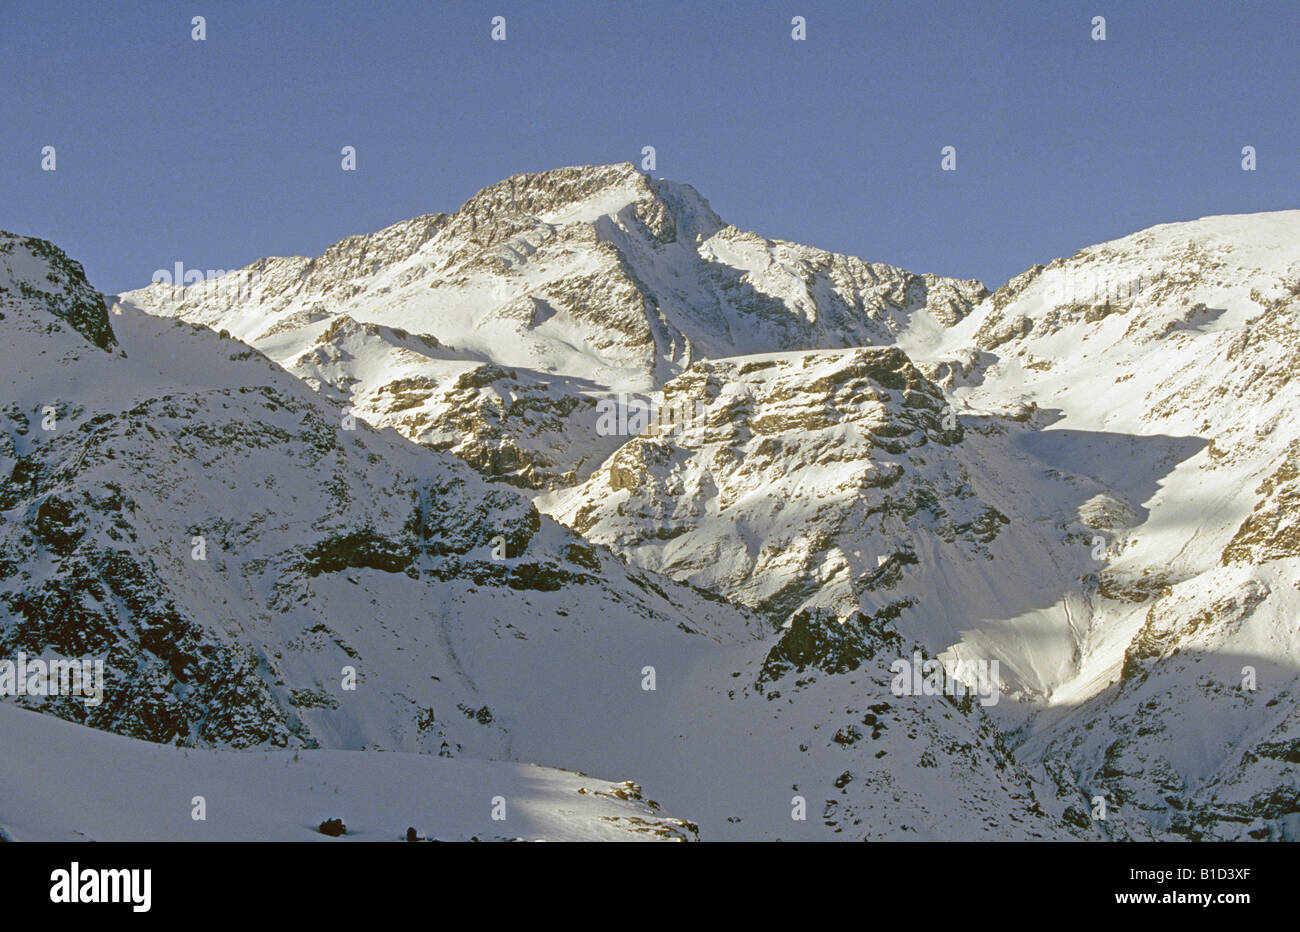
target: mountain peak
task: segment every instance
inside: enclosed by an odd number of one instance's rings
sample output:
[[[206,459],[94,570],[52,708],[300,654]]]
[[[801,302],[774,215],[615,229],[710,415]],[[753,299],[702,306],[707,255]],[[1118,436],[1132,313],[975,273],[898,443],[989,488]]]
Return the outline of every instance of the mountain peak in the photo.
[[[692,187],[643,175],[630,161],[605,165],[568,166],[531,173],[516,174],[482,189],[460,207],[454,216],[476,233],[483,224],[499,229],[503,223],[512,227],[521,219],[558,226],[570,222],[594,222],[603,216],[624,216],[627,210],[659,243],[674,242],[680,235],[691,240],[698,234],[708,236],[724,225],[705,201]]]

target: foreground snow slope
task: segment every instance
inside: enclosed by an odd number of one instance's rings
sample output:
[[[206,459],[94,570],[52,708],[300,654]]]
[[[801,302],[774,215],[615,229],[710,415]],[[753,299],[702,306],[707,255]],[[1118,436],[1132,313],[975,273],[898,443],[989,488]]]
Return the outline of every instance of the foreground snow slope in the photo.
[[[695,826],[659,813],[657,803],[643,800],[637,787],[531,765],[495,761],[455,760],[417,754],[344,751],[230,751],[168,747],[106,733],[0,704],[0,734],[4,735],[6,753],[0,756],[0,836],[9,841],[329,841],[317,828],[327,819],[342,819],[347,831],[339,840],[398,841],[413,827],[421,840],[545,840],[550,841],[695,840]],[[205,819],[193,818],[200,804]]]

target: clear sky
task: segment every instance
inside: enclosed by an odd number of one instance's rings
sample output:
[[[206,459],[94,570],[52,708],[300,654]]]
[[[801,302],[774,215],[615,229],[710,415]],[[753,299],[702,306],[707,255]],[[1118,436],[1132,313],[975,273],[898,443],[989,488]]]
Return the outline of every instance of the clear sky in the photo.
[[[1153,224],[1211,214],[1300,208],[1300,1],[1282,0],[926,2],[919,0],[620,2],[325,0],[318,2],[0,2],[0,228],[52,240],[84,264],[93,285],[109,293],[146,284],[158,268],[236,268],[264,255],[316,255],[334,241],[424,213],[454,210],[480,188],[515,173],[583,163],[640,162],[642,146],[656,147],[658,175],[694,185],[724,219],[744,229],[923,271],[983,279],[992,288],[1031,265]],[[506,42],[490,41],[492,16],[506,16]],[[940,172],[940,149],[957,149],[957,171]],[[340,149],[356,146],[357,172],[342,171]],[[807,41],[790,39],[794,15],[806,17]],[[1257,171],[1241,171],[1241,149],[1256,148]],[[1107,40],[1093,42],[1091,19],[1106,16]],[[56,171],[40,170],[44,146],[56,147]],[[206,41],[190,38],[194,15],[206,17]]]

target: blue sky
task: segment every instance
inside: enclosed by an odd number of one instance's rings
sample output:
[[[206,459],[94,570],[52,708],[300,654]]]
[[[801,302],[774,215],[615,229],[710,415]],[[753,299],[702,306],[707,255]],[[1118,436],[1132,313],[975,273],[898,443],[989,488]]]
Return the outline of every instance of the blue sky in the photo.
[[[693,184],[724,219],[745,229],[923,271],[982,279],[993,287],[1032,264],[1157,223],[1212,214],[1300,208],[1300,2],[1094,0],[1087,2],[669,2],[255,2],[58,3],[0,0],[0,228],[50,239],[84,263],[93,285],[109,293],[146,284],[157,268],[237,268],[263,255],[316,254],[339,239],[424,213],[454,210],[479,188],[515,173],[565,165],[639,160],[643,145],[656,147],[657,175]],[[940,172],[940,149],[957,148],[957,172]],[[493,15],[506,16],[507,41],[489,40]],[[357,172],[342,172],[340,148],[357,149]],[[57,171],[41,172],[41,149],[56,146]],[[190,39],[193,15],[206,17],[207,41]],[[1257,149],[1257,171],[1241,171],[1241,148]],[[791,41],[793,15],[807,20],[807,41]],[[1107,41],[1090,40],[1096,15],[1107,17]]]

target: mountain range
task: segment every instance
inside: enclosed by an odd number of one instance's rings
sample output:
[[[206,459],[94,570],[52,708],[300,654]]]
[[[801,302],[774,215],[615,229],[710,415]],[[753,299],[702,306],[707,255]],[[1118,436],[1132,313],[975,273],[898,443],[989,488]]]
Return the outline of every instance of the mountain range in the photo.
[[[756,839],[1276,839],[1300,836],[1300,527],[1300,422],[1292,413],[1300,329],[1300,211],[1216,217],[1155,227],[1030,269],[991,293],[982,283],[917,273],[741,231],[724,223],[692,187],[646,176],[625,164],[521,174],[482,190],[453,214],[430,214],[334,245],[318,258],[266,258],[246,268],[102,297],[73,260],[45,240],[0,233],[0,328],[7,351],[0,428],[0,655],[105,656],[105,701],[25,695],[0,705],[0,730],[62,753],[238,786],[275,754],[353,779],[347,799],[369,837],[398,836],[407,824],[356,789],[420,772],[457,810],[501,797],[513,815],[481,825],[390,789],[429,836]],[[0,764],[0,831],[9,837],[201,837],[167,817],[109,821],[53,792],[44,812],[28,766]],[[277,812],[314,786],[289,765],[260,799]],[[918,662],[950,671],[941,689],[905,689]],[[248,832],[212,816],[214,838]]]

